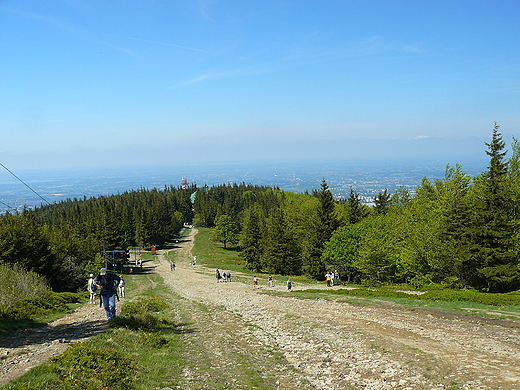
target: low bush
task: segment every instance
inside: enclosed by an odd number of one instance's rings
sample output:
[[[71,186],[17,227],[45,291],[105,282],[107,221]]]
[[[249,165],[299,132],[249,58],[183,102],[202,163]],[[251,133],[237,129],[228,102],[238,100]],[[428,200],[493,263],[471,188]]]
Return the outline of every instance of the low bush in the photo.
[[[422,300],[442,301],[451,302],[471,302],[493,306],[497,306],[520,305],[520,294],[516,292],[504,294],[496,293],[497,294],[484,293],[468,290],[438,290],[428,291],[423,294],[409,294],[404,292],[387,289],[375,289],[359,288],[357,289],[344,289],[332,290],[310,289],[304,290],[305,293],[322,293],[354,296],[361,297],[404,298]]]
[[[50,360],[51,371],[57,374],[62,382],[61,387],[67,388],[96,389],[106,388],[116,390],[128,390],[134,387],[135,379],[135,366],[134,359],[128,354],[117,350],[91,347],[84,344],[75,343],[71,345],[63,354]]]
[[[113,324],[115,326],[125,327],[132,330],[156,330],[163,322],[157,314],[169,307],[166,301],[161,297],[153,295],[144,295],[133,301],[127,302],[121,307],[121,314],[117,317]]]

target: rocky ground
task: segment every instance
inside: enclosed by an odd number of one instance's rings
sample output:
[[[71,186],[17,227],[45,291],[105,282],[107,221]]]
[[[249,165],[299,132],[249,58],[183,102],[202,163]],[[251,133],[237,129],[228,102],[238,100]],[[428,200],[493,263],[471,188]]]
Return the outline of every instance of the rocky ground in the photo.
[[[172,272],[163,253],[158,256],[160,264],[156,269],[175,292],[189,302],[215,308],[222,312],[204,323],[190,325],[196,328],[225,335],[233,343],[235,333],[241,349],[277,351],[293,367],[292,371],[280,372],[279,388],[328,389],[520,389],[520,326],[518,322],[403,308],[397,305],[364,306],[318,299],[312,300],[267,295],[262,293],[269,288],[266,281],[261,280],[259,290],[244,282],[217,283],[212,270],[190,265],[192,241],[196,230],[192,229],[189,236],[176,248],[177,268]],[[70,315],[43,329],[23,332],[0,340],[0,385],[22,374],[28,369],[63,351],[68,342],[81,340],[103,330],[105,322],[104,311],[92,305],[85,305]],[[225,367],[226,353],[220,350],[217,363]],[[287,291],[285,284],[270,288]],[[234,321],[241,325],[231,329]],[[207,343],[208,351],[213,347]],[[186,376],[194,375],[187,371]]]

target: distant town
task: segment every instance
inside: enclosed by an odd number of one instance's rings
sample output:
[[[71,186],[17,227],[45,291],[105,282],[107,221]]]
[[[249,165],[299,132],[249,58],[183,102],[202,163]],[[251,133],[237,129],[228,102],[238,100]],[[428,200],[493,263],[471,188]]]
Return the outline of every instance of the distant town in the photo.
[[[12,212],[69,199],[80,199],[115,194],[142,188],[163,188],[167,186],[177,187],[184,184],[197,186],[242,183],[277,187],[282,190],[300,193],[309,192],[319,189],[321,181],[325,179],[336,200],[348,198],[351,188],[357,192],[363,202],[370,205],[377,194],[386,189],[391,195],[400,187],[406,187],[412,194],[425,176],[431,181],[443,178],[447,164],[439,161],[410,161],[328,162],[324,161],[311,163],[248,164],[194,165],[159,167],[138,167],[81,169],[14,172],[23,183],[6,171],[0,172],[0,213]],[[461,164],[464,172],[474,177],[486,169],[485,160]]]

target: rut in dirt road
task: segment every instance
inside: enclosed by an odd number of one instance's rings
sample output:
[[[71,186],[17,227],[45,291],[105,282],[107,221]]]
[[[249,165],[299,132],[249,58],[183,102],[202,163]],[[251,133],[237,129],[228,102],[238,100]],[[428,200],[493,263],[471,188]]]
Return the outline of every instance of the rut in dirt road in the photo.
[[[197,230],[193,229],[175,254],[179,259],[176,271],[171,271],[164,257],[160,256],[161,266],[157,269],[174,291],[183,297],[207,305],[219,306],[238,315],[241,320],[253,325],[253,334],[261,344],[276,346],[288,361],[298,368],[316,388],[339,389],[445,389],[449,387],[463,389],[520,389],[520,336],[518,323],[510,321],[495,322],[480,318],[461,315],[444,315],[432,312],[410,310],[397,306],[362,306],[323,300],[309,300],[267,295],[243,283],[215,283],[214,270],[190,266],[192,241]],[[281,291],[285,286],[274,286]]]

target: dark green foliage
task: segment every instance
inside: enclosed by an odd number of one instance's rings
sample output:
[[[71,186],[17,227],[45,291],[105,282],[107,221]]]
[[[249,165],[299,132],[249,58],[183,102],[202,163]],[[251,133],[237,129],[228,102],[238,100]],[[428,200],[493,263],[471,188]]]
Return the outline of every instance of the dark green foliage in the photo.
[[[261,248],[261,244],[263,236],[261,222],[263,218],[260,206],[256,205],[248,208],[244,214],[242,236],[240,243],[241,251],[241,255],[245,262],[248,269],[258,272],[262,269],[262,264],[261,259],[262,253]]]
[[[474,199],[474,210],[472,214],[471,245],[472,258],[479,277],[475,281],[475,285],[493,292],[514,290],[520,287],[520,274],[518,270],[518,255],[513,241],[515,226],[511,217],[514,208],[513,199],[508,180],[508,165],[505,159],[504,142],[495,123],[491,142],[485,144],[489,147],[486,152],[490,158],[488,170],[481,175]]]
[[[391,198],[390,194],[388,194],[386,187],[383,192],[379,192],[377,196],[374,199],[374,209],[377,215],[378,214],[386,214],[386,213],[390,206],[390,198]]]
[[[47,295],[21,299],[17,301],[13,304],[0,311],[0,318],[12,320],[31,320],[38,316],[42,316],[59,312],[64,312],[68,310],[67,303],[77,303],[84,299],[86,295],[85,293],[48,293]]]
[[[220,215],[215,222],[215,228],[213,236],[216,241],[224,243],[223,244],[225,250],[228,244],[232,245],[237,244],[239,240],[238,229],[237,225],[233,222],[230,216],[226,215]]]
[[[170,240],[182,229],[184,222],[190,223],[194,217],[189,196],[195,191],[194,187],[185,189],[166,187],[162,191],[158,189],[131,191],[120,194],[80,200],[70,199],[56,204],[44,206],[31,211],[25,210],[21,215],[7,215],[0,217],[0,262],[19,266],[45,276],[54,291],[79,291],[85,289],[86,277],[90,272],[95,273],[103,264],[101,255],[104,250],[123,249],[142,243],[146,245],[153,244],[159,246]]]
[[[291,230],[286,216],[282,208],[273,209],[270,216],[266,222],[266,230],[265,239],[263,242],[262,261],[263,267],[266,272],[286,275],[295,274],[299,274],[301,270],[301,260],[300,253],[297,246],[295,238]]]
[[[315,214],[310,223],[308,228],[309,232],[308,234],[309,238],[304,253],[304,261],[305,263],[304,272],[316,279],[322,280],[326,271],[325,264],[322,259],[322,255],[325,244],[332,236],[333,232],[340,226],[335,213],[335,202],[331,193],[325,180],[322,180],[320,191],[314,194],[320,200]]]
[[[123,352],[107,348],[96,348],[90,347],[84,344],[72,344],[63,354],[50,360],[51,370],[57,374],[67,387],[72,388],[78,388],[90,390],[107,388],[117,390],[126,390],[134,388],[136,367],[134,360],[130,355]]]

